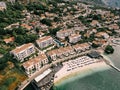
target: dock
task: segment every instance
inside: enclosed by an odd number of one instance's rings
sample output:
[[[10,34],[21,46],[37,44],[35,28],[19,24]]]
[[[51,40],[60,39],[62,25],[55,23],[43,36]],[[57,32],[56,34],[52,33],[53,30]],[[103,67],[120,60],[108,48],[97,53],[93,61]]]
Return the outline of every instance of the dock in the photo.
[[[115,66],[116,65],[110,64],[109,63],[110,66],[119,72],[120,72],[120,69]]]
[[[109,61],[104,59],[105,63],[111,67],[119,72],[120,72],[120,69],[118,68]]]

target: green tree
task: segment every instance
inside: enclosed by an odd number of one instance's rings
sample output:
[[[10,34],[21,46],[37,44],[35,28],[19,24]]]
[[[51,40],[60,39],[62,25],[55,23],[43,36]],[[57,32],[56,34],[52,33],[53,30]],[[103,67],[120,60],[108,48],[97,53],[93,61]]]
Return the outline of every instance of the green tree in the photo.
[[[25,42],[25,38],[21,35],[17,35],[15,38],[15,42],[19,43],[20,44],[24,44]]]
[[[104,53],[110,54],[114,52],[114,48],[110,45],[107,45],[104,51],[106,52]]]
[[[51,22],[53,22],[49,19],[43,19],[40,21],[42,24],[46,24],[48,26],[52,26]]]

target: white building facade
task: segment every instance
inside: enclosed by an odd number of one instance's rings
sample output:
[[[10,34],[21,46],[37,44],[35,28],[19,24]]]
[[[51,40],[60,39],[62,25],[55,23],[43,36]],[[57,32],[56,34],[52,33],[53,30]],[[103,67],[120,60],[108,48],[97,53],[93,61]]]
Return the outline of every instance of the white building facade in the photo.
[[[35,53],[36,52],[35,47],[32,43],[27,43],[29,44],[24,44],[21,46],[15,48],[14,50],[10,51],[11,55],[12,53],[15,59],[16,58],[18,61],[23,62],[26,57],[30,56],[30,55]]]
[[[53,38],[50,36],[46,36],[42,37],[37,40],[36,41],[37,45],[42,49],[49,46],[54,44]]]

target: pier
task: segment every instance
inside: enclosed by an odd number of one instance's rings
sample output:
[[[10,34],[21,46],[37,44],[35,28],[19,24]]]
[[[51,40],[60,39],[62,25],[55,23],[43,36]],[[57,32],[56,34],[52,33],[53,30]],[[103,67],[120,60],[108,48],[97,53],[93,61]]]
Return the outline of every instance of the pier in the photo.
[[[109,61],[104,59],[105,63],[111,67],[119,72],[120,72],[120,69],[118,68]]]

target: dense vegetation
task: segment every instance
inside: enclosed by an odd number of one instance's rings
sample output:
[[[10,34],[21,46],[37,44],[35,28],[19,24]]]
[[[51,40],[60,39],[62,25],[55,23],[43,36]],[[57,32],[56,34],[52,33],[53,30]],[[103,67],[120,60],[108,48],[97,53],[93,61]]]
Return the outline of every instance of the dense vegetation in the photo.
[[[22,17],[21,12],[24,8],[22,5],[22,4],[17,3],[13,5],[12,5],[9,3],[7,3],[7,10],[3,11],[0,11],[0,29],[3,29],[4,27],[16,22],[18,22],[20,18],[23,18],[23,15]]]

